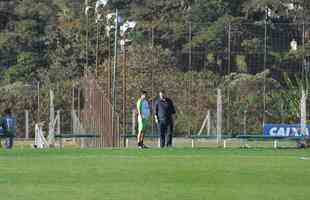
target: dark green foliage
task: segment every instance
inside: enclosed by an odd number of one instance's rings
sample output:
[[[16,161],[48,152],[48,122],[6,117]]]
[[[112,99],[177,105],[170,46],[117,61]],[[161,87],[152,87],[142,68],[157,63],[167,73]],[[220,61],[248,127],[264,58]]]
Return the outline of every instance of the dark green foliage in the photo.
[[[165,88],[176,102],[179,115],[177,125],[177,132],[195,132],[199,128],[208,109],[215,111],[216,104],[215,89],[220,86],[224,90],[226,101],[229,93],[232,97],[224,109],[236,112],[235,117],[225,131],[240,131],[242,124],[240,119],[246,111],[256,117],[249,117],[250,131],[259,131],[263,113],[266,112],[266,120],[273,122],[293,122],[297,120],[296,104],[277,101],[277,99],[294,99],[298,98],[294,92],[295,82],[291,84],[287,93],[282,94],[284,72],[290,72],[288,77],[302,77],[297,66],[302,65],[304,57],[309,57],[310,30],[307,24],[305,27],[299,26],[309,19],[310,5],[308,1],[298,0],[295,9],[289,10],[285,3],[291,3],[289,0],[169,0],[110,0],[104,14],[112,12],[117,8],[125,19],[138,21],[137,28],[127,37],[133,41],[128,51],[128,111],[135,102],[139,89],[144,88],[151,92],[151,72],[153,72],[155,88],[152,95],[152,99],[160,88]],[[25,0],[21,1],[0,1],[0,84],[4,87],[14,88],[17,83],[35,85],[40,82],[42,90],[42,112],[47,116],[48,94],[49,88],[67,88],[63,91],[70,91],[70,86],[83,75],[84,67],[95,73],[96,63],[98,63],[98,79],[106,93],[108,67],[111,62],[108,55],[114,56],[111,50],[114,45],[112,38],[109,44],[103,23],[97,26],[93,9],[89,11],[88,20],[84,12],[84,0]],[[14,102],[11,106],[16,106],[16,112],[22,113],[22,96],[15,97],[19,90],[13,90],[14,95],[10,93],[1,96],[1,102]],[[121,105],[122,71],[123,55],[120,54],[117,80],[118,104]],[[69,109],[70,92],[65,92],[59,103],[59,108]],[[273,45],[272,41],[282,33],[290,35],[281,39],[281,47]],[[297,51],[290,51],[290,42],[295,35],[299,45]],[[267,86],[266,109],[262,104],[263,85]],[[267,42],[267,61],[264,66],[264,43]],[[266,80],[263,73],[264,67],[271,69]],[[265,42],[265,21],[267,24],[268,36]],[[30,105],[35,109],[35,98],[32,97]],[[284,104],[288,113],[279,112]],[[284,25],[277,22],[290,22],[294,25]],[[94,8],[95,0],[89,0],[89,4]],[[232,46],[229,50],[228,40],[230,36]],[[303,28],[307,34],[301,37]],[[101,36],[97,38],[97,27]],[[286,94],[293,98],[282,97]],[[192,50],[192,58],[188,57]],[[99,44],[97,51],[97,40]]]

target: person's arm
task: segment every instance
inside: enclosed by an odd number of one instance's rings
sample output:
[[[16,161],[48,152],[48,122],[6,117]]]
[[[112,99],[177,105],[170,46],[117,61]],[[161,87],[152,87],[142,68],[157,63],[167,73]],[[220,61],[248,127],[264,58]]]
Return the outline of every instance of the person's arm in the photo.
[[[168,99],[169,107],[169,111],[170,115],[172,115],[176,114],[176,111],[173,103],[171,99]]]
[[[138,116],[142,116],[141,113],[141,103],[142,103],[140,98],[137,102],[137,108]]]
[[[170,111],[171,117],[173,121],[173,124],[175,122],[176,118],[176,112],[175,107],[172,100],[170,99],[169,98],[169,103],[170,107],[169,105],[170,109],[169,107]]]
[[[175,107],[172,100],[170,100],[171,102],[171,114],[173,115],[177,114],[176,113]]]

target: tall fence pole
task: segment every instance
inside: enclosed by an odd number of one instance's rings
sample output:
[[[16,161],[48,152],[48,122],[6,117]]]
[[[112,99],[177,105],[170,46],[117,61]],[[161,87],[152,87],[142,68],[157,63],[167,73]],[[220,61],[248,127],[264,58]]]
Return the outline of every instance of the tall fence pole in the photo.
[[[37,82],[37,123],[41,122],[40,121],[40,82]]]
[[[264,25],[264,62],[263,60],[264,73],[263,82],[264,80],[263,89],[263,115],[262,126],[264,127],[266,119],[265,120],[266,116],[266,73],[265,73],[267,66],[267,33],[267,20],[268,18],[267,13],[265,18]]]
[[[60,135],[61,129],[61,123],[60,110],[57,110],[57,123],[58,121],[57,126],[57,131],[56,131],[58,135]]]
[[[306,90],[308,91],[308,74],[307,63],[306,65],[307,61],[305,53],[305,19],[303,18],[302,35],[302,39],[303,53],[303,58],[302,65],[304,77],[305,85]]]
[[[228,55],[228,75],[230,75],[231,71],[231,23],[229,23],[228,28],[228,53],[227,51]],[[227,112],[228,110],[227,117],[227,131],[230,132],[231,132],[230,129],[230,113],[231,115],[230,108],[230,90],[228,86],[227,91],[227,108],[228,106]]]
[[[302,91],[302,95],[300,105],[300,112],[301,118],[299,119],[301,119],[300,123],[301,129],[301,133],[302,135],[306,135],[307,134],[306,125],[306,101],[307,99],[306,94],[303,88]]]
[[[89,16],[87,11],[86,13],[86,30],[85,45],[85,56],[86,60],[84,68],[84,76],[88,75],[87,74],[88,66],[88,44],[89,32],[88,28],[89,30]],[[89,8],[88,7],[88,0],[86,0],[85,3],[85,9]]]
[[[222,135],[222,98],[221,91],[219,88],[217,91],[217,144],[219,145],[221,143]]]
[[[49,116],[49,122],[48,127],[49,125],[48,138],[48,144],[50,145],[55,143],[55,122],[54,124],[55,120],[55,116],[54,99],[54,93],[51,89],[50,92],[50,102],[49,113],[50,111]]]
[[[108,36],[108,58],[109,56],[108,61],[108,68],[107,72],[108,70],[107,86],[107,96],[109,101],[112,102],[112,88],[111,90],[112,86],[112,67],[111,50],[111,38],[112,37]]]
[[[189,43],[188,58],[188,71],[191,72],[192,68],[192,25],[190,21],[189,23],[189,28],[188,39]],[[187,94],[187,103],[189,107],[189,112],[192,113],[190,112],[191,106],[191,100],[192,96],[190,95],[191,91],[191,87],[192,81],[191,83],[192,78],[190,77],[188,81]],[[191,135],[191,124],[189,124],[188,127],[188,135]]]
[[[29,111],[27,110],[25,110],[25,139],[29,139]]]
[[[71,109],[71,117],[72,115],[71,119],[72,117],[71,122],[71,127],[72,133],[75,133],[75,128],[74,130],[75,122],[74,117],[73,117],[75,113],[75,86],[73,86],[72,89],[72,100],[71,104],[72,102]],[[75,142],[76,140],[74,137],[73,141]]]
[[[133,109],[132,112],[132,135],[136,135],[136,117],[137,113],[136,109]]]
[[[211,112],[209,109],[207,113],[207,119],[208,117],[207,122],[207,136],[210,136],[211,128]]]
[[[228,75],[230,74],[231,70],[231,23],[229,23],[228,26],[228,47],[227,52],[228,50],[227,54],[228,52]]]
[[[152,59],[153,67],[151,69],[151,88],[152,86],[151,90],[152,106],[153,107],[155,99],[154,82],[154,69],[156,64],[155,57],[154,39],[154,26],[152,26],[151,31],[151,43]],[[152,135],[154,136],[155,125],[154,123],[154,119],[152,116],[151,121]]]
[[[96,63],[95,74],[97,78],[98,76],[99,60],[99,52],[100,36],[101,32],[100,31],[100,23],[101,22],[97,21],[96,28],[96,37],[97,35],[96,40]]]
[[[114,46],[114,58],[113,73],[112,98],[112,138],[114,138],[114,133],[116,129],[115,124],[115,119],[116,101],[116,76],[117,58],[117,53],[118,44],[117,46],[118,40],[118,9],[116,9],[116,13],[115,28],[115,34],[114,41],[115,39]],[[113,145],[114,147],[114,144]]]
[[[124,45],[123,54],[123,88],[123,143],[125,148],[126,144],[127,125],[126,121],[127,121],[127,87],[127,55],[126,44]],[[126,42],[126,37],[125,40]]]
[[[247,133],[247,110],[244,110],[244,114],[243,125],[244,125],[243,130],[243,134],[246,135]]]

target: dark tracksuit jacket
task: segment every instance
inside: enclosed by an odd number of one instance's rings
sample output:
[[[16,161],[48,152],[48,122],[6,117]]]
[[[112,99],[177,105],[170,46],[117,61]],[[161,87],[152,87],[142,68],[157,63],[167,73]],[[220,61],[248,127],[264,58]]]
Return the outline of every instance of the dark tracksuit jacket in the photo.
[[[159,122],[158,127],[159,125],[160,137],[160,143],[161,147],[167,146],[171,146],[172,144],[173,121],[172,116],[172,115],[176,113],[175,108],[171,99],[167,98],[163,99],[158,98],[155,102],[154,108],[155,114]]]

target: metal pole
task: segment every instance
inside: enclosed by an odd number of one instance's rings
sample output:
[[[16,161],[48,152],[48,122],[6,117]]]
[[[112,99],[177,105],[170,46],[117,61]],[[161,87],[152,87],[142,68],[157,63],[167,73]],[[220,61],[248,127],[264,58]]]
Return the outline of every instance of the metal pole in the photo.
[[[229,22],[228,29],[228,75],[230,74],[231,70],[231,25]]]
[[[81,111],[80,102],[80,98],[81,94],[80,87],[78,87],[78,95],[77,99],[78,97],[77,102],[78,100],[77,105],[78,103],[77,107],[78,105],[77,111],[78,109],[78,119],[81,120]]]
[[[137,114],[135,109],[133,109],[132,112],[132,135],[136,135],[136,116]]]
[[[124,148],[126,145],[126,137],[125,137],[127,133],[126,126],[126,115],[127,115],[126,111],[127,107],[126,108],[127,102],[127,62],[126,44],[124,45],[123,60],[124,64],[123,65],[123,136]],[[126,37],[125,40],[126,42]]]
[[[189,40],[189,70],[192,70],[192,29],[191,22],[189,22],[189,36],[188,34]]]
[[[88,64],[88,44],[89,32],[88,27],[89,29],[89,17],[87,12],[86,14],[86,31],[85,46],[85,52],[86,62],[84,68],[84,76],[88,75],[87,74]]]
[[[73,85],[72,90],[72,108],[70,109],[74,110],[75,108],[75,88]]]
[[[40,82],[37,82],[37,108],[38,106],[37,111],[37,123],[41,122],[40,121]]]
[[[96,30],[97,34],[96,49],[96,66],[95,73],[96,77],[98,77],[98,73],[99,57],[99,51],[100,35],[100,24],[98,20],[97,24],[96,29],[97,27],[97,32]]]
[[[29,139],[29,111],[27,110],[25,110],[25,139]]]
[[[60,114],[60,110],[57,110],[57,122],[58,120],[57,127],[57,134],[59,135],[60,134],[61,120]]]
[[[156,101],[155,97],[154,84],[154,70],[156,62],[155,59],[154,41],[154,28],[152,25],[151,32],[152,36],[151,41],[152,39],[151,44],[152,57],[153,67],[151,67],[151,89],[152,105],[152,109],[154,104],[155,106],[155,99]],[[152,116],[151,120],[152,132],[153,137],[155,135],[154,132],[155,128],[154,119]]]
[[[108,90],[108,99],[111,103],[112,101],[112,88],[111,90],[112,86],[112,62],[111,55],[112,57],[111,52],[111,38],[109,35],[108,40],[108,56],[109,58],[108,63],[109,61],[108,66],[108,82],[107,84],[108,88],[107,92]]]
[[[262,124],[264,128],[265,121],[266,119],[265,120],[266,106],[266,75],[265,70],[266,72],[267,58],[267,14],[265,20],[264,26],[265,24],[264,41],[264,76],[263,93],[263,110],[264,108],[263,113],[263,124]]]
[[[304,89],[302,89],[302,96],[300,102],[300,117],[301,115],[300,119],[301,133],[304,137],[307,134],[306,123],[307,118],[306,105],[307,96],[305,95],[307,95]]]
[[[231,25],[229,22],[228,31],[228,76],[231,72]],[[227,123],[227,130],[230,134],[231,133],[230,126],[230,113],[231,115],[230,108],[230,91],[229,86],[227,91],[228,105],[228,113],[227,118],[228,116]]]
[[[219,145],[221,141],[222,137],[222,98],[221,91],[219,88],[217,91],[217,144]]]
[[[207,120],[207,136],[210,136],[211,130],[211,112],[212,111],[208,110],[207,115],[208,119]]]
[[[306,65],[307,60],[306,62],[305,51],[305,21],[303,17],[303,33],[302,37],[303,49],[303,57],[302,66],[304,74],[305,88],[308,92],[308,79]]]
[[[247,110],[244,110],[244,125],[243,123],[244,127],[243,134],[246,135],[247,133],[247,123],[246,125],[247,121]]]
[[[75,115],[75,88],[73,85],[72,90],[72,101],[71,116],[72,116],[71,123],[72,123],[71,127],[72,133],[75,133],[75,127],[74,129],[75,123],[75,121],[73,116]],[[76,141],[75,138],[73,139],[74,143]]]
[[[192,29],[191,22],[189,22],[189,36],[188,34],[189,40],[189,61],[188,65],[189,63],[188,69],[189,67],[189,71],[191,74],[192,66]],[[187,94],[188,100],[188,105],[190,109],[191,107],[191,98],[190,100],[191,95],[189,95],[189,94],[191,90],[191,79],[192,81],[191,77],[189,81],[188,79],[188,90]],[[191,125],[188,125],[188,135],[191,135]]]
[[[117,50],[118,44],[117,46],[118,40],[118,9],[116,9],[115,29],[114,46],[114,57],[113,74],[112,97],[112,131],[112,138],[114,138],[114,133],[115,127],[116,129],[114,122],[115,124],[115,118],[116,100],[116,76],[117,58]]]

